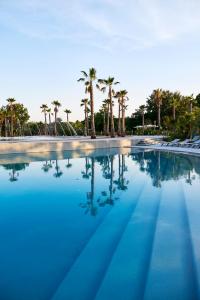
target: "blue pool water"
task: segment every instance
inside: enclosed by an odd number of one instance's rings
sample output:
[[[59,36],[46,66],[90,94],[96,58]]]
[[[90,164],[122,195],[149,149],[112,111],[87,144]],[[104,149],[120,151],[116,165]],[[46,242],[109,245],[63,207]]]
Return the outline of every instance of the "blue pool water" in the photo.
[[[123,150],[112,149],[84,153],[66,152],[60,154],[0,155],[0,300],[93,300],[141,300],[187,300],[200,299],[200,158],[181,154],[130,149]]]

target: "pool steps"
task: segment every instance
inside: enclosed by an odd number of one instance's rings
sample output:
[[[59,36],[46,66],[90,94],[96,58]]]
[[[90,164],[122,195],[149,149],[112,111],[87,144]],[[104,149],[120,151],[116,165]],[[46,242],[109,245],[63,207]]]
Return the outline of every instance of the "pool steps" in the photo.
[[[116,299],[142,299],[144,289],[146,282],[146,277],[151,257],[151,251],[153,244],[156,225],[161,195],[161,189],[154,188],[153,191],[151,186],[147,186],[141,196],[135,211],[130,220],[122,237],[106,273],[96,297],[95,300],[105,299],[103,300]]]
[[[93,299],[102,277],[104,276],[105,269],[109,263],[123,233],[125,228],[131,217],[133,212],[135,209],[141,194],[144,190],[145,182],[139,182],[136,186],[136,190],[134,195],[126,196],[126,200],[121,207],[119,202],[110,212],[97,230],[96,234],[92,237],[75,262],[72,268],[61,283],[53,298],[54,300],[67,299],[75,299],[84,300]],[[76,283],[76,278],[79,278],[78,289]],[[87,273],[80,272],[80,270],[87,270]]]
[[[182,188],[180,182],[175,181],[168,186],[167,181],[163,186],[162,198],[160,208],[155,236],[152,256],[148,278],[143,300],[179,300],[177,299],[186,300],[197,300],[197,292],[195,282],[196,280],[193,268],[193,253],[192,255],[188,225],[186,217],[184,202],[182,198]]]
[[[200,207],[199,186],[196,186],[196,191],[192,193],[191,193],[190,189],[191,187],[190,185],[186,186],[182,183],[182,188],[183,196],[185,203],[185,207],[187,215],[189,230],[191,242],[191,249],[193,256],[193,262],[194,274],[196,277],[196,286],[198,295],[198,299],[200,299],[200,234],[199,236],[200,228]],[[187,192],[186,194],[186,190],[187,188]]]

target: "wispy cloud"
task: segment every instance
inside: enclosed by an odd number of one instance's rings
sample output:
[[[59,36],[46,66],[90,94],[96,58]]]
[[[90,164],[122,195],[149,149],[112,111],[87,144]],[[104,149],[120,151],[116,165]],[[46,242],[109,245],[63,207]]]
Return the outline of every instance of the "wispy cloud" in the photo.
[[[126,0],[122,1],[116,0],[98,0],[94,1],[90,0],[76,0],[72,1],[58,0],[2,0],[0,4],[0,23],[17,31],[32,37],[44,39],[67,39],[74,43],[83,43],[109,50],[114,48],[130,50],[149,47],[183,38],[185,35],[192,34],[199,35],[200,25],[200,0],[170,0],[166,1],[158,0]]]

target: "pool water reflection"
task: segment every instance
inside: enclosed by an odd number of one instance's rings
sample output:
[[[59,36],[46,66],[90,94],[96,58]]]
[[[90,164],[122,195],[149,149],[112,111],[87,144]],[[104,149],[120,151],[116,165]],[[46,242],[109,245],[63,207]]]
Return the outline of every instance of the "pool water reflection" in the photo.
[[[106,149],[88,154],[65,152],[58,156],[54,153],[39,157],[15,156],[0,156],[0,177],[1,181],[0,198],[0,299],[28,300],[57,299],[84,300],[95,299],[101,300],[108,299],[172,299],[170,300],[199,299],[200,269],[199,255],[200,243],[200,205],[199,194],[200,172],[200,157],[155,151]]]

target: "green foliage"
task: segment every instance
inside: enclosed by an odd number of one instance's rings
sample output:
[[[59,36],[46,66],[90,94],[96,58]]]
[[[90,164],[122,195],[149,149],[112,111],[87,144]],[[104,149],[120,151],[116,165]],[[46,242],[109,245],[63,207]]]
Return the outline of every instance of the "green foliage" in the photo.
[[[11,135],[11,125],[13,121],[13,126],[14,130],[13,131],[14,135],[20,135],[22,130],[22,128],[29,119],[30,117],[27,109],[24,105],[20,103],[16,103],[14,99],[13,98],[9,98],[8,100],[8,104],[7,105],[0,108],[0,134],[3,136],[7,136]]]

